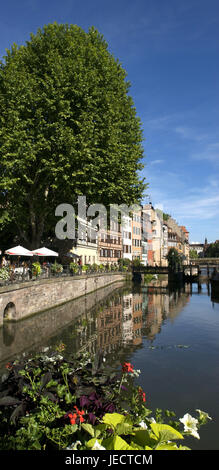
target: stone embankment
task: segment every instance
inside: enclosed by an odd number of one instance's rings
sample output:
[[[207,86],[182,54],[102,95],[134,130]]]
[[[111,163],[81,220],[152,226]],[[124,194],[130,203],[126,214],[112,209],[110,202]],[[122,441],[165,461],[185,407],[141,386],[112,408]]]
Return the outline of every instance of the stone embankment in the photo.
[[[117,282],[127,280],[128,274],[124,273],[108,273],[106,274],[98,274],[69,277],[62,277],[58,278],[20,283],[0,288],[0,326],[7,321],[17,321],[41,311],[49,309],[85,295]]]

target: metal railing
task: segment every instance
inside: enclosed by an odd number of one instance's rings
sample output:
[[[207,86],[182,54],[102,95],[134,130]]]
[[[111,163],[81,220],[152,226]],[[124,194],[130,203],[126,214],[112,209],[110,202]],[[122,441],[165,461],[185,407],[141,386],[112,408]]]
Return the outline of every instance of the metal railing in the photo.
[[[69,265],[62,265],[60,269],[55,271],[52,266],[42,266],[40,274],[34,275],[31,268],[15,268],[15,270],[9,270],[9,277],[6,279],[0,279],[0,287],[12,285],[18,283],[22,283],[32,281],[37,281],[45,279],[53,279],[57,278],[88,275],[92,275],[124,273],[128,271],[122,267],[117,267],[113,269],[106,266],[100,268],[97,264],[94,268],[92,265],[85,268],[83,266],[79,266],[75,269],[73,271]]]

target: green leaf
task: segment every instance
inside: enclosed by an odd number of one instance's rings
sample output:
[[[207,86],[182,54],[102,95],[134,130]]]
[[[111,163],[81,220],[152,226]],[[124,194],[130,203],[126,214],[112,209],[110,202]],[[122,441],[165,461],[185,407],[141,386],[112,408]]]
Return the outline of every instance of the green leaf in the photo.
[[[81,427],[93,437],[95,436],[95,430],[91,424],[87,423],[82,423]]]
[[[156,446],[156,450],[178,450],[178,448],[176,444],[172,442],[173,443],[161,443],[157,445],[159,446]]]
[[[147,446],[153,447],[156,443],[157,441],[154,439],[153,438],[148,430],[137,430],[134,435],[133,440],[136,444],[142,446],[142,448],[146,448],[144,447]]]
[[[181,446],[181,445],[177,448],[180,450],[191,450],[191,449],[185,446]]]
[[[113,436],[109,438],[102,441],[102,445],[108,450],[132,450],[133,448],[124,440],[119,436]]]
[[[96,441],[101,445],[102,443],[102,439],[97,439],[95,438],[97,437],[93,438],[86,442],[86,447],[90,448],[88,449],[92,449],[92,448],[94,445]]]
[[[153,431],[153,432],[159,441],[162,442],[168,441],[174,439],[183,439],[183,437],[181,433],[180,433],[170,426],[165,424],[153,423],[150,424],[150,425]]]
[[[127,418],[123,415],[116,413],[106,413],[102,419],[102,422],[106,424],[115,429],[118,424],[124,423],[124,422],[126,419]]]
[[[133,434],[133,425],[129,424],[130,423],[122,422],[124,423],[119,423],[116,427],[116,432],[118,435],[122,435]]]

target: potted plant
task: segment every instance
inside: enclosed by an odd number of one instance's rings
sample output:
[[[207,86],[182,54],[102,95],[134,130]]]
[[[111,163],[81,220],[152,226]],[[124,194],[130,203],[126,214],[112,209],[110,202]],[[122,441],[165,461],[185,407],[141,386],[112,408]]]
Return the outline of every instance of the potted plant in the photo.
[[[36,277],[37,279],[38,277],[39,276],[40,276],[42,269],[41,271],[41,266],[39,262],[34,262],[32,265],[32,275]]]
[[[89,265],[83,265],[82,268],[82,272],[86,273],[89,269]]]
[[[55,263],[51,265],[51,272],[54,274],[62,273],[63,271],[63,266],[60,264],[55,262]]]
[[[70,268],[70,272],[71,270],[72,274],[77,274],[79,270],[79,267],[77,263],[73,262],[71,262],[69,266]]]
[[[8,280],[10,277],[9,269],[7,267],[3,267],[1,268],[0,269],[0,280]]]

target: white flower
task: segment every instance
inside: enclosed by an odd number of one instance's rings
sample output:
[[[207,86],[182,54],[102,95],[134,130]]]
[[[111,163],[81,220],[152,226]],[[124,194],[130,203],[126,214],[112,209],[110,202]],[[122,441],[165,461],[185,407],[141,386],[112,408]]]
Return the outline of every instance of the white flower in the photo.
[[[106,450],[105,447],[101,446],[99,442],[96,440],[93,447],[92,446],[92,450]]]
[[[133,374],[132,372],[133,376],[138,377],[139,377],[140,373],[141,375],[141,370],[133,370]]]
[[[139,424],[140,427],[144,429],[148,429],[148,427],[144,421],[142,420]]]
[[[184,432],[187,432],[192,435],[198,439],[200,438],[200,437],[197,431],[197,427],[198,421],[197,419],[192,417],[189,413],[185,414],[183,417],[178,420],[184,424]]]
[[[209,414],[201,410],[197,409],[196,410],[199,414],[199,418],[202,420],[206,421],[207,419],[212,420],[212,418],[208,415]]]
[[[189,431],[192,436],[198,439],[200,439],[200,437],[197,431],[197,427],[196,429],[192,429]]]
[[[151,417],[152,418],[149,418],[151,423],[156,423],[156,422],[155,418]]]
[[[71,445],[66,448],[66,450],[78,450],[77,447],[77,446],[82,444],[81,441],[77,440],[77,441],[72,443]]]
[[[59,354],[57,356],[56,354],[56,359],[59,360],[63,360],[63,356]]]

